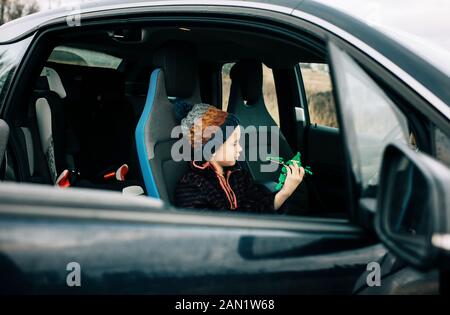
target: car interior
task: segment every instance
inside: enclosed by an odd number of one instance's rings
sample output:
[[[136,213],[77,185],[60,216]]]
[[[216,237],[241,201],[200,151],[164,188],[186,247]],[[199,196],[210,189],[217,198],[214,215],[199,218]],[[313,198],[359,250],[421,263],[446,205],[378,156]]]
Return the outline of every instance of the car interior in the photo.
[[[226,110],[237,114],[243,126],[272,126],[279,130],[280,156],[288,160],[299,150],[302,155],[302,165],[310,165],[315,175],[307,176],[292,199],[288,214],[344,218],[348,215],[348,191],[340,132],[338,128],[317,125],[309,122],[308,103],[300,63],[328,64],[325,41],[306,33],[302,42],[278,35],[242,28],[194,25],[173,25],[151,26],[140,25],[126,28],[114,27],[98,28],[51,34],[36,63],[36,80],[24,85],[23,100],[10,114],[11,135],[3,173],[6,180],[54,185],[56,178],[65,169],[76,169],[86,181],[84,187],[122,191],[126,186],[137,185],[143,188],[145,194],[172,203],[176,184],[188,167],[187,161],[176,162],[171,159],[171,145],[178,140],[171,137],[171,129],[176,126],[173,111],[173,99],[180,99],[194,103],[203,102],[222,108],[222,104],[227,104]],[[244,151],[246,159],[241,165],[249,170],[255,181],[272,189],[277,180],[280,169],[275,172],[261,172],[260,167],[264,160],[248,161],[249,152],[270,152],[270,141],[265,144],[247,142]],[[263,69],[273,76],[276,103],[279,116],[276,123],[264,99]],[[103,175],[124,163],[131,169],[125,182],[106,181]],[[231,83],[229,95],[224,93],[223,66],[232,64],[229,76]],[[270,140],[270,128],[266,133],[260,135]],[[297,114],[300,108],[305,115]]]

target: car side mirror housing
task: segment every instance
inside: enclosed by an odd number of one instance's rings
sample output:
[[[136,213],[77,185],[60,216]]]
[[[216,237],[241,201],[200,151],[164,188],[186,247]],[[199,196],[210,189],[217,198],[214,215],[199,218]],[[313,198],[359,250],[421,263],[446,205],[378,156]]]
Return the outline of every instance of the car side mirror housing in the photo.
[[[388,249],[402,260],[419,269],[424,270],[446,266],[450,263],[450,172],[449,168],[423,153],[415,152],[405,145],[397,144],[389,144],[385,150],[382,163],[377,201],[377,211],[375,217],[375,228],[379,237]]]

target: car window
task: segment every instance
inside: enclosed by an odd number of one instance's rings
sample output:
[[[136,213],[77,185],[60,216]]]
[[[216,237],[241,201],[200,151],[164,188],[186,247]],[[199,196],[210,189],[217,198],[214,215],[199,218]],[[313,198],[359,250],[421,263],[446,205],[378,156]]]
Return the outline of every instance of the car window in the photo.
[[[325,126],[337,128],[338,126],[335,104],[332,92],[332,84],[328,65],[323,63],[299,63],[300,67],[308,105],[308,111],[310,119],[310,123]]]
[[[449,167],[450,167],[450,137],[444,133],[439,128],[435,127],[434,130],[434,138],[435,146],[436,158],[443,163]]]
[[[104,68],[117,69],[122,61],[122,59],[111,55],[100,52],[76,48],[64,46],[57,46],[52,52],[48,60],[52,62],[59,63],[77,65],[83,66]]]
[[[341,110],[344,131],[350,155],[352,168],[356,181],[361,185],[362,195],[371,196],[375,192],[372,188],[377,186],[383,151],[389,142],[401,142],[410,146],[411,134],[408,127],[408,122],[405,116],[385,93],[351,57],[335,46],[331,45],[330,52],[332,57],[335,77]]]
[[[22,41],[7,45],[0,45],[0,108],[2,108],[5,96],[8,89],[11,83],[11,80],[17,67],[21,60],[32,38],[33,37],[28,38],[23,40]]]
[[[276,95],[276,91],[273,74],[272,70],[263,64],[263,91],[264,101],[267,109],[272,118],[279,127],[279,117],[278,104]],[[228,106],[231,85],[230,72],[232,67],[235,63],[225,63],[222,68],[222,89],[223,93],[222,102],[222,109],[226,111]]]

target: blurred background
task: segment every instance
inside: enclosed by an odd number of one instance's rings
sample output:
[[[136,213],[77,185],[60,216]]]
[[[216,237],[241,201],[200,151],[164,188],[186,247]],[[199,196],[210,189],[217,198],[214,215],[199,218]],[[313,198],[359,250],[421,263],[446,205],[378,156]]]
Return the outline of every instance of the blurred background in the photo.
[[[23,16],[40,11],[41,9],[41,1],[35,0],[0,0],[0,25]]]
[[[34,13],[40,11],[52,9],[57,8],[63,6],[68,6],[83,2],[87,2],[82,0],[0,0],[0,25],[23,16]]]

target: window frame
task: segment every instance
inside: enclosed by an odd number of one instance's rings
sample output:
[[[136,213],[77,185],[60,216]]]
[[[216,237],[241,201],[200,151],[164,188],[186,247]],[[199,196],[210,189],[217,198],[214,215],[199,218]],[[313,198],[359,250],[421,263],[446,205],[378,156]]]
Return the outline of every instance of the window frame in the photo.
[[[4,44],[0,45],[0,48],[7,50],[14,46],[20,50],[20,54],[14,56],[14,60],[6,66],[10,68],[5,75],[6,77],[4,83],[0,85],[0,112],[2,115],[6,106],[8,95],[14,84],[18,69],[25,58],[27,52],[30,46],[33,39],[34,35],[31,35],[13,43]]]

